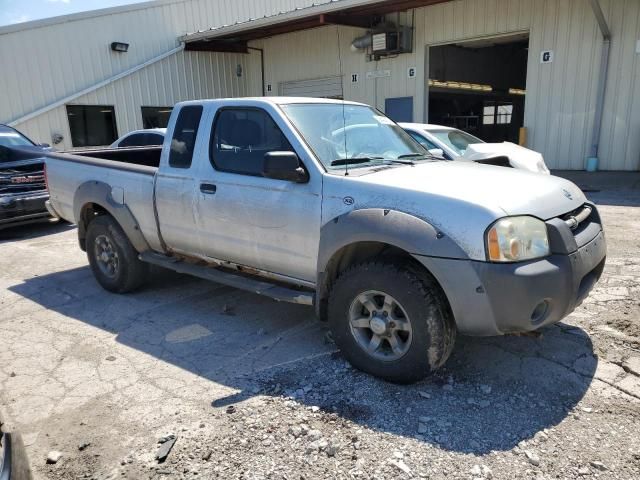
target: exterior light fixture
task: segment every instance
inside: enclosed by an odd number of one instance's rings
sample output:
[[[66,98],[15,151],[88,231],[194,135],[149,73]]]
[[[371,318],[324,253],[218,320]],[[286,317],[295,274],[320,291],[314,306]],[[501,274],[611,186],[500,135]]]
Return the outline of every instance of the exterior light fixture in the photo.
[[[242,66],[241,64],[237,64],[236,71],[236,75],[237,77],[241,77],[243,72]]]
[[[128,43],[120,42],[112,42],[111,45],[111,50],[115,51],[116,52],[126,53],[127,52],[129,48],[129,44]]]

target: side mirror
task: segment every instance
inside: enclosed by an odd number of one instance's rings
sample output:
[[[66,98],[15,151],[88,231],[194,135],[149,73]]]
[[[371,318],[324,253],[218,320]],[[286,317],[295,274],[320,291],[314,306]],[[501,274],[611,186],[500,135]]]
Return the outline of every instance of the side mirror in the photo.
[[[264,177],[268,178],[291,181],[298,183],[303,183],[307,181],[307,174],[300,164],[299,158],[295,152],[289,151],[271,151],[264,154],[263,169],[262,173]]]
[[[444,152],[443,150],[438,148],[433,148],[435,149],[429,149],[428,151],[434,156],[440,158],[444,158]]]
[[[38,145],[44,148],[51,148],[51,145],[48,143],[41,143]]]

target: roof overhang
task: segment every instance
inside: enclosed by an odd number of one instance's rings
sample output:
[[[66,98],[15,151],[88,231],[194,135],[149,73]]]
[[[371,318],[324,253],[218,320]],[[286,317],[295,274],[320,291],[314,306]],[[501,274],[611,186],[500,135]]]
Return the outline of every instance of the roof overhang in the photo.
[[[186,35],[180,39],[185,43],[185,49],[195,51],[233,52],[248,53],[248,41],[266,38],[277,35],[330,25],[343,25],[364,28],[370,28],[378,18],[384,15],[439,3],[443,3],[451,0],[331,0],[321,4],[288,12],[215,28]]]

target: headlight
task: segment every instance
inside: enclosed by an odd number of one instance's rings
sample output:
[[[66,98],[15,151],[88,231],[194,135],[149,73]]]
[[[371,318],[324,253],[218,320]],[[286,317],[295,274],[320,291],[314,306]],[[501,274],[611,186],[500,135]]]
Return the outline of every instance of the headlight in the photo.
[[[516,262],[548,256],[550,252],[546,225],[542,220],[529,216],[519,216],[517,217],[508,217],[498,220],[487,232],[486,236],[487,256],[489,261],[498,262]]]

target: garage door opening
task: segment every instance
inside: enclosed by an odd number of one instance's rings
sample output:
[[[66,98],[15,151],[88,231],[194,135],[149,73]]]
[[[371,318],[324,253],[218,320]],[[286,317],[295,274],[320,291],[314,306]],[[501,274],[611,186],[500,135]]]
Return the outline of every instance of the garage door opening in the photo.
[[[523,126],[524,118],[528,48],[529,40],[527,32],[519,34],[430,47],[429,51],[428,114],[429,123],[451,126],[468,132],[488,142],[497,142],[508,141],[518,143],[519,129]]]

